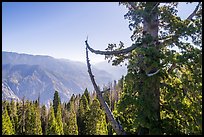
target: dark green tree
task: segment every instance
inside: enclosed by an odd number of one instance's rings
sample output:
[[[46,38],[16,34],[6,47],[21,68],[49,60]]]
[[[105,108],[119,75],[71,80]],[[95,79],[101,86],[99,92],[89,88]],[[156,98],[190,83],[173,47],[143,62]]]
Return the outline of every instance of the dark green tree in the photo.
[[[84,135],[85,133],[85,127],[86,129],[85,125],[84,121],[85,123],[85,114],[89,109],[88,101],[85,95],[83,94],[81,97],[80,101],[79,102],[79,107],[78,112],[77,123],[79,131],[79,135]]]
[[[48,123],[47,114],[46,106],[44,104],[41,109],[41,123],[42,131],[43,135],[46,135],[46,131]]]
[[[84,92],[84,95],[86,96],[89,106],[91,103],[91,99],[90,94],[87,88],[86,88]]]
[[[56,118],[56,116],[58,107],[59,103],[60,105],[61,103],[58,91],[55,91],[54,96],[53,102],[54,114]]]

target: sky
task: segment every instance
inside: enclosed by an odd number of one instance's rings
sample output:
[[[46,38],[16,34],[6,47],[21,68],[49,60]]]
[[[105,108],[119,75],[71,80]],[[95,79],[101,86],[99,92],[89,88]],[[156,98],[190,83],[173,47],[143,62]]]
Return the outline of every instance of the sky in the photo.
[[[85,41],[88,35],[88,43],[93,49],[103,50],[107,47],[109,43],[114,43],[118,44],[120,41],[124,42],[126,48],[132,44],[130,37],[132,33],[128,27],[128,20],[124,20],[124,15],[128,12],[124,5],[119,6],[119,2],[2,2],[2,51],[7,51],[11,52],[24,53],[36,55],[48,55],[57,58],[61,58],[84,62],[86,61],[85,50]],[[183,3],[179,4],[179,15],[184,19],[194,10],[197,3],[195,2],[192,4],[187,4]],[[89,57],[92,63],[97,63],[103,61],[105,56],[89,53]]]

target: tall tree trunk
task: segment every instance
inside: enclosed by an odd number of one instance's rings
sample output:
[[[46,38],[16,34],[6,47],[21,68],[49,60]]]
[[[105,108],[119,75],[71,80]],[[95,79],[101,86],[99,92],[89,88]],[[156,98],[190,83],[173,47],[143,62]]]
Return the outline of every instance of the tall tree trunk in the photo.
[[[147,107],[146,105],[142,106],[143,107],[141,111],[141,112],[144,117],[144,119],[148,121],[147,124],[151,126],[148,127],[142,125],[138,133],[139,134],[160,134],[160,104],[159,106],[160,100],[160,79],[158,75],[154,75],[149,77],[145,75],[144,74],[144,78],[141,82],[141,91],[141,98],[147,103]],[[158,14],[157,9],[158,3],[156,2],[147,2],[146,8],[145,11],[150,14],[146,16],[144,16],[143,29],[144,33],[144,37],[150,34],[153,39],[151,42],[143,45],[144,48],[148,48],[150,46],[155,46],[156,49],[159,50],[156,44],[159,42],[157,42],[158,36],[158,28],[159,24],[158,19]],[[152,70],[148,73],[152,73],[160,68],[157,68],[159,67],[155,68],[151,68]],[[151,109],[148,111],[152,114],[146,114],[146,111],[143,111],[143,109]],[[159,59],[160,58],[156,57],[156,61],[159,65]],[[147,73],[144,68],[141,68],[142,72]],[[148,64],[144,64],[147,66],[151,66],[152,64],[150,63]]]

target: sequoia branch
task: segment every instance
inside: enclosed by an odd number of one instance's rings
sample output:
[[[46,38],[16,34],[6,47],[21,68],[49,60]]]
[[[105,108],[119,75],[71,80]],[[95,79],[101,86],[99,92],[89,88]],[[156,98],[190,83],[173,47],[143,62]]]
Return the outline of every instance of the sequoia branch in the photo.
[[[87,39],[85,42],[86,46],[92,53],[104,55],[115,55],[126,54],[135,49],[139,44],[134,44],[131,46],[125,49],[112,51],[105,51],[95,50],[89,46],[88,41],[87,43]]]
[[[86,56],[88,71],[91,81],[97,94],[99,101],[107,116],[109,122],[111,123],[112,127],[118,135],[125,135],[125,133],[122,129],[122,128],[119,123],[115,120],[107,104],[104,99],[103,100],[102,94],[99,89],[96,83],[93,75],[91,69],[91,65],[89,61],[88,54],[88,50],[87,48],[89,47],[86,47]],[[87,41],[85,41],[86,43],[87,46]]]

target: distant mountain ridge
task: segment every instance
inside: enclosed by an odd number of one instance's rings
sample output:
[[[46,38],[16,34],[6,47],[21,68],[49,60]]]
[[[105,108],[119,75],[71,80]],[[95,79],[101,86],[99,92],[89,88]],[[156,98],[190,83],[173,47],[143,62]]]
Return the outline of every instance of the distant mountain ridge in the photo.
[[[40,95],[40,103],[47,104],[52,101],[55,89],[59,92],[62,102],[68,101],[72,94],[77,94],[82,93],[87,87],[89,91],[93,91],[93,87],[87,72],[86,64],[79,62],[61,59],[56,59],[52,57],[48,56],[21,54],[12,52],[8,52],[2,51],[2,99],[12,99],[18,100],[23,98],[24,95],[26,99],[32,100],[36,100]],[[97,83],[101,86],[113,81],[115,79],[113,75],[109,73],[102,69],[100,70],[93,66],[92,65],[92,69]]]

